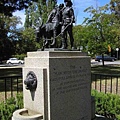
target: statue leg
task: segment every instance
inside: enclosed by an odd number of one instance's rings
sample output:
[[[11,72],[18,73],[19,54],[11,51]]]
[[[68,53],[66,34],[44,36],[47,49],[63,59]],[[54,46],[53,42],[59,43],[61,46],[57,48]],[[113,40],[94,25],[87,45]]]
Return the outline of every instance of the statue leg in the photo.
[[[66,35],[67,35],[65,28],[65,26],[63,26],[61,32],[62,30],[61,35],[62,41],[62,45],[61,49],[66,49],[67,47],[67,42],[66,37],[67,39]]]
[[[43,38],[43,47],[44,47],[48,46],[48,42],[47,38]]]
[[[67,38],[67,30],[65,33],[65,39],[64,37],[65,41],[66,49],[68,47]]]
[[[57,35],[56,27],[53,31],[53,42],[51,43],[51,47],[56,47],[56,33]]]
[[[53,26],[53,40],[51,46],[52,47],[56,47],[56,40],[57,32],[58,22],[54,22],[52,28]]]
[[[72,25],[68,26],[68,33],[70,38],[71,48],[75,47],[74,46],[74,40],[72,30]]]
[[[39,42],[40,40],[39,35],[39,31],[38,31],[34,34],[36,34],[36,42]]]
[[[45,48],[49,48],[49,33],[47,31],[44,37],[44,44]]]

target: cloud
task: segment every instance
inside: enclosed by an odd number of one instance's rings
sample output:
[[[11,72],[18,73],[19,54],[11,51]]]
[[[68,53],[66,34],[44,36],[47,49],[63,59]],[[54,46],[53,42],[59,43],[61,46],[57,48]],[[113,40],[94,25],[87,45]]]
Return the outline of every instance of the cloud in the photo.
[[[17,11],[12,14],[15,16],[17,16],[21,18],[22,25],[20,24],[19,23],[18,27],[23,27],[25,20],[25,11],[23,10],[21,11]]]
[[[80,9],[86,8],[92,5],[94,6],[95,5],[95,1],[93,0],[78,0],[80,1],[76,0],[73,0],[73,5]]]
[[[95,6],[95,0],[73,0],[73,6],[76,19],[76,23],[77,22],[76,24],[80,24],[83,22],[85,16],[86,18],[88,15],[88,13],[85,13],[84,10],[89,7],[91,6]]]

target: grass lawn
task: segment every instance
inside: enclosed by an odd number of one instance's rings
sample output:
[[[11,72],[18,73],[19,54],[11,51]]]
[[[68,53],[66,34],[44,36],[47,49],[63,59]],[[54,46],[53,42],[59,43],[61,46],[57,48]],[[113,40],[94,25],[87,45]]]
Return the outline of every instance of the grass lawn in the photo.
[[[15,77],[16,78],[12,78],[12,88],[11,87],[11,78],[6,78],[6,94],[7,98],[11,97],[11,95],[15,96],[17,92],[16,93],[17,89],[17,78]],[[3,69],[5,68],[2,69],[1,67],[0,72],[0,77],[16,76],[23,74],[22,73],[22,69],[20,68],[7,68]],[[0,101],[6,100],[5,99],[5,79],[1,78],[0,79]],[[18,79],[19,84],[18,82],[19,89],[18,87],[19,91],[22,91],[22,79],[20,78],[18,78]],[[11,90],[12,89],[12,93]]]
[[[22,68],[7,68],[5,69],[0,69],[0,76],[9,76],[18,75],[22,74]]]
[[[120,75],[120,65],[106,65],[104,66],[92,66],[91,68],[91,72],[94,73],[107,74],[111,74]]]
[[[106,92],[104,91],[109,92],[113,91],[112,92],[113,94],[117,94],[116,93],[120,94],[120,65],[107,65],[103,66],[95,66],[91,67],[91,72],[94,74],[95,73],[103,75],[110,75],[112,76],[113,75],[117,77],[102,76],[97,75],[96,77],[92,77],[92,89],[96,89],[96,90],[100,91],[100,87],[101,89],[101,91]]]

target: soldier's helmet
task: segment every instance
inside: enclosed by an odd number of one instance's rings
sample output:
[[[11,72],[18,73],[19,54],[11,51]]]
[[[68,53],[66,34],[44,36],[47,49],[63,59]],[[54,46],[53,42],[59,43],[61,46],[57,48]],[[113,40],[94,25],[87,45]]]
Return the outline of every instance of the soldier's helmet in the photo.
[[[71,2],[71,0],[64,0],[64,2]]]
[[[73,5],[71,0],[64,0],[64,2],[69,2],[69,5],[72,6]]]

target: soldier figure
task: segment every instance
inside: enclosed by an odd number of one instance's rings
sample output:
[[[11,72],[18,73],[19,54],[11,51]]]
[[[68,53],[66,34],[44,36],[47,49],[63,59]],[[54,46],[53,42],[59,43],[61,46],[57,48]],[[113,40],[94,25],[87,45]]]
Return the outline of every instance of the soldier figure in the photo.
[[[53,29],[53,41],[51,45],[51,46],[55,46],[56,39],[57,29],[57,28],[59,24],[59,15],[58,6],[56,5],[55,7],[50,13],[48,17],[48,21],[47,19],[46,25],[48,25],[47,28],[49,28],[48,31],[51,29],[52,31]],[[48,27],[48,26],[49,26],[50,27]]]
[[[62,26],[61,32],[62,42],[62,47],[60,48],[65,49],[67,49],[67,45],[68,47],[67,42],[67,33],[68,33],[70,38],[71,48],[73,47],[74,40],[72,32],[73,23],[75,22],[74,12],[72,7],[72,3],[71,0],[64,0],[66,6],[64,8],[62,14],[62,23],[63,21]]]

